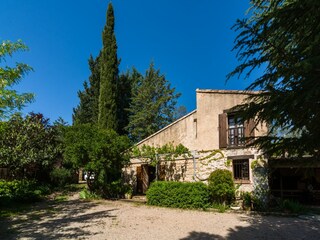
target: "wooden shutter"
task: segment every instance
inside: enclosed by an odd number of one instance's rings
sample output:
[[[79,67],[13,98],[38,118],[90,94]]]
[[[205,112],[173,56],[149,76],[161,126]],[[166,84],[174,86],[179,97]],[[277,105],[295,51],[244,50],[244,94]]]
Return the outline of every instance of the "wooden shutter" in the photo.
[[[149,186],[149,166],[146,164],[142,165],[141,165],[142,187],[142,193],[145,194]]]
[[[224,114],[219,114],[219,148],[226,148],[227,146],[227,117],[226,113],[222,113]]]
[[[137,178],[137,193],[142,193],[142,171],[141,166],[137,166],[136,170]]]
[[[255,125],[255,123],[253,119],[249,119],[251,120],[245,122],[245,137],[248,138],[254,138],[255,134],[255,129],[254,131]],[[246,140],[246,144],[248,144],[252,142],[252,139],[248,139],[250,140]]]

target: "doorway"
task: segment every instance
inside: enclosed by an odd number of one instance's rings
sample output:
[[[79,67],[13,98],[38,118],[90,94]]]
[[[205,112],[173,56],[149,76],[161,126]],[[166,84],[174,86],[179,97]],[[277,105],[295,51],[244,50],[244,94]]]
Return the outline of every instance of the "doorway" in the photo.
[[[150,185],[150,183],[154,181],[156,178],[156,169],[155,167],[148,164],[144,164],[142,165],[137,167],[137,190],[136,188],[138,194],[145,194]]]

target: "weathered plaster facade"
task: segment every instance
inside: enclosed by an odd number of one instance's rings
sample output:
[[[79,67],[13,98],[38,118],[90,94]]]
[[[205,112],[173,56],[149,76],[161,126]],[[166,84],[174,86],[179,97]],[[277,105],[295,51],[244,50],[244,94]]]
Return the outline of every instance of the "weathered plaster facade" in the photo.
[[[249,166],[249,179],[242,181],[234,181],[240,184],[240,190],[245,191],[251,191],[254,184],[251,166],[252,162],[263,157],[261,153],[256,149],[243,146],[221,148],[219,133],[221,129],[219,122],[219,116],[244,101],[249,94],[256,94],[256,92],[233,91],[227,90],[204,90],[196,89],[197,109],[183,117],[138,143],[137,146],[148,145],[156,147],[160,147],[168,143],[175,145],[182,144],[192,152],[192,156],[183,158],[178,158],[170,161],[162,160],[156,170],[159,174],[160,169],[163,173],[162,180],[189,181],[206,181],[211,172],[217,169],[228,169],[234,172],[233,160],[240,159],[244,159],[248,160]],[[140,172],[142,170],[136,167],[148,164],[148,159],[131,159],[131,163],[125,170],[127,178],[133,185],[137,185],[137,168]],[[254,136],[260,136],[265,134],[267,130],[266,126],[258,126],[253,132]]]
[[[235,106],[242,103],[248,95],[248,93],[244,91],[226,90],[205,90],[197,89],[196,91],[197,109],[143,140],[136,145],[138,146],[147,145],[156,146],[162,146],[167,143],[172,143],[175,145],[182,144],[192,151],[195,150],[199,151],[201,150],[206,151],[208,150],[219,149],[219,125],[218,116],[226,110],[230,109]],[[265,135],[267,129],[266,126],[258,126],[258,130],[255,130],[255,136]],[[251,94],[255,94],[255,92],[250,92]]]

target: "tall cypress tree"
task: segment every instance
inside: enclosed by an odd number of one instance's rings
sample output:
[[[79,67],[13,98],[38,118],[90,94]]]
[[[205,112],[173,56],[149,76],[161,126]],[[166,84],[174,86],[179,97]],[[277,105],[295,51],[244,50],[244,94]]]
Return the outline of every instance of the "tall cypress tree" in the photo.
[[[101,57],[100,62],[101,66],[100,79],[99,111],[98,118],[98,124],[101,128],[112,129],[117,131],[118,127],[118,107],[117,101],[118,97],[117,94],[118,68],[119,62],[117,56],[117,45],[114,30],[114,14],[113,7],[111,3],[109,3],[107,11],[107,21],[103,33],[102,37],[103,41],[103,48],[101,52]]]
[[[85,90],[81,91],[78,91],[78,95],[80,102],[77,107],[73,109],[73,124],[96,123],[97,123],[98,119],[98,104],[99,100],[100,78],[100,66],[99,61],[100,55],[95,60],[91,55],[88,62],[91,73],[91,75],[89,78],[89,84],[86,80],[83,85]]]

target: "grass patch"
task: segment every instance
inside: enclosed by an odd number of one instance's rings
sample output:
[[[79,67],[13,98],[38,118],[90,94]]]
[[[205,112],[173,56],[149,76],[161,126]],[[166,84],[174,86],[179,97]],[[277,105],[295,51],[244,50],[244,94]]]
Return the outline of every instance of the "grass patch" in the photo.
[[[229,206],[219,203],[212,203],[212,208],[217,210],[219,213],[223,213],[230,208],[229,207]]]
[[[62,202],[67,201],[69,197],[67,196],[69,195],[62,194],[57,196],[53,199],[58,202]]]
[[[84,189],[79,193],[79,197],[82,199],[91,200],[101,199],[102,198],[98,195],[94,193],[93,193],[86,189]]]

